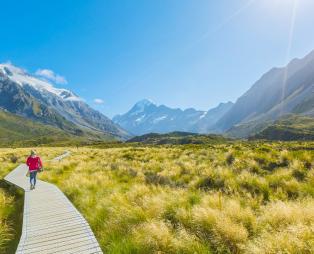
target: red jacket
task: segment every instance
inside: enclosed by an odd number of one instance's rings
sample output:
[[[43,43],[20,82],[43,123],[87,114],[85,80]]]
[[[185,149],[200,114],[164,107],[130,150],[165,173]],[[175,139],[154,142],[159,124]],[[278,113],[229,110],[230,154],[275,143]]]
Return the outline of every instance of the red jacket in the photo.
[[[41,168],[42,168],[42,163],[40,157],[30,157],[32,156],[28,157],[27,161],[26,163],[29,168],[29,171],[36,171]]]

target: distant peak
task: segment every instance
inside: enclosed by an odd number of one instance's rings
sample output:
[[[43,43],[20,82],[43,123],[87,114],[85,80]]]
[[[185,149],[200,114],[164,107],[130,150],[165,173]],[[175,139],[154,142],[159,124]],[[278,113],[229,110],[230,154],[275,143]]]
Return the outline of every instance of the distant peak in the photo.
[[[133,114],[131,115],[135,115],[143,113],[147,108],[148,107],[154,105],[155,105],[152,101],[147,99],[143,99],[143,100],[138,101],[128,113]]]
[[[139,106],[147,106],[152,105],[155,103],[151,100],[147,99],[144,99],[139,101],[134,105]]]

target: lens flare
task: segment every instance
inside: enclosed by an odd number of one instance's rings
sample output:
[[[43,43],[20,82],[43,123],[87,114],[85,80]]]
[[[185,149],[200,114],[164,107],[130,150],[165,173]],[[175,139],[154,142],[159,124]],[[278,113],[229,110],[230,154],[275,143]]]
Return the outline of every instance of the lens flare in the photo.
[[[297,13],[297,10],[299,1],[297,0],[293,0],[293,5],[291,11],[291,15],[290,26],[288,42],[286,53],[286,62],[288,62],[291,56],[292,41],[293,41],[295,25]],[[286,94],[287,83],[289,71],[289,67],[288,65],[285,69],[283,77],[282,87],[281,104],[280,116],[282,116],[284,113],[284,101]]]

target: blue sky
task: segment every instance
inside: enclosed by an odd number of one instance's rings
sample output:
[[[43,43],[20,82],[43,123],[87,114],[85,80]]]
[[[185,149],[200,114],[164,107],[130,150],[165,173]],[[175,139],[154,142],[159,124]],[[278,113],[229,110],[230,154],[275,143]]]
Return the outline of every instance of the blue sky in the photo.
[[[234,101],[244,92],[265,72],[274,66],[282,66],[295,57],[302,57],[314,49],[314,1],[310,0],[195,0],[158,0],[154,1],[140,0],[44,0],[36,0],[4,1],[0,0],[1,11],[0,54],[0,62],[9,61],[33,73],[41,69],[50,69],[68,82],[58,82],[57,86],[73,90],[90,104],[110,117],[118,113],[124,113],[138,100],[148,98],[159,104],[184,108],[193,107],[206,110],[224,101]]]

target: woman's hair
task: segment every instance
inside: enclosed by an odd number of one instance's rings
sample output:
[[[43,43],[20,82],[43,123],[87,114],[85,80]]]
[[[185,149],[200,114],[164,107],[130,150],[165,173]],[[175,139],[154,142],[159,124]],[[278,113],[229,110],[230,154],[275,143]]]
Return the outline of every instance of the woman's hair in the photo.
[[[31,150],[31,155],[36,155],[36,151],[35,150]]]

